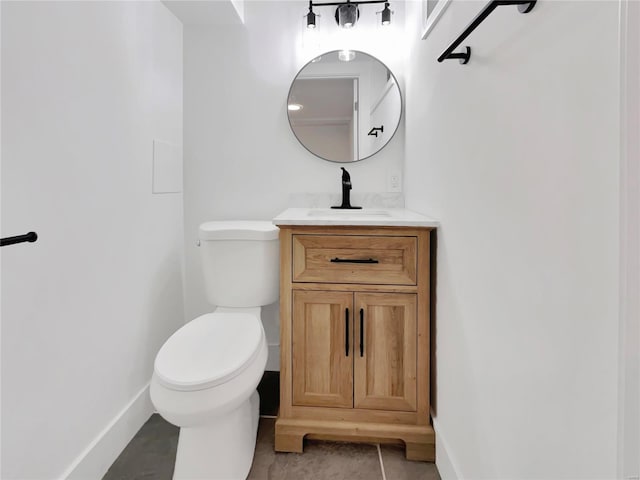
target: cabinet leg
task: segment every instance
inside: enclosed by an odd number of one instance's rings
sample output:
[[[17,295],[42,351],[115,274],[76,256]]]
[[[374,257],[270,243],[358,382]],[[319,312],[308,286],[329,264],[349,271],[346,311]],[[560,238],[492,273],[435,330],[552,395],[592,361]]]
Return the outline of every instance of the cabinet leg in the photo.
[[[419,443],[405,442],[406,451],[405,451],[407,460],[422,461],[435,462],[435,444],[431,443]]]
[[[303,443],[304,435],[296,434],[285,434],[276,432],[275,437],[275,451],[282,452],[286,452],[303,453]]]

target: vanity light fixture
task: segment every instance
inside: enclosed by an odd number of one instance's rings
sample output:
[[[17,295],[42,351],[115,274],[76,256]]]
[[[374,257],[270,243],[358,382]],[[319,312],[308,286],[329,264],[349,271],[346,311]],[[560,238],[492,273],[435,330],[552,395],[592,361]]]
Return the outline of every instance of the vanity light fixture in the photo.
[[[307,23],[307,28],[311,29],[316,28],[316,15],[313,11],[312,8],[312,4],[310,0],[309,11],[310,12],[306,15]]]
[[[391,22],[391,16],[392,12],[389,8],[389,3],[385,1],[385,6],[383,10],[379,13],[381,13],[381,24],[384,26],[389,25]]]
[[[359,12],[358,5],[365,4],[374,4],[383,3],[386,7],[380,12],[382,25],[389,25],[391,21],[391,15],[392,11],[389,8],[389,0],[361,0],[355,1],[347,0],[343,2],[314,2],[311,0],[309,2],[309,13],[306,15],[307,27],[311,29],[316,28],[316,15],[313,11],[313,7],[328,6],[333,6],[337,7],[335,13],[335,19],[338,25],[343,28],[352,28],[356,23],[359,18]]]
[[[358,20],[359,16],[359,10],[357,5],[349,2],[345,4],[338,6],[336,13],[337,21],[339,26],[343,28],[352,28]]]

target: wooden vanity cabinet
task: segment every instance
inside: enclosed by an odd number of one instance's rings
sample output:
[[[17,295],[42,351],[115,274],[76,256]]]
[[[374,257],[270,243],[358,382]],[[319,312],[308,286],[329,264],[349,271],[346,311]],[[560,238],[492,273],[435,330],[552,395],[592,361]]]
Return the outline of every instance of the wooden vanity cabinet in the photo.
[[[303,452],[303,437],[352,441],[405,442],[407,459],[434,461],[435,457],[435,438],[429,415],[429,328],[430,228],[398,227],[280,226],[281,272],[280,311],[281,321],[281,394],[279,415],[276,422],[275,447],[277,451]]]

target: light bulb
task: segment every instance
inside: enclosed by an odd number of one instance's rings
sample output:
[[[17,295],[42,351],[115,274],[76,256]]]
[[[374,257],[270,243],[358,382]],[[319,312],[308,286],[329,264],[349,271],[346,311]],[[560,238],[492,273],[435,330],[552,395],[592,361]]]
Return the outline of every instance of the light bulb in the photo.
[[[344,62],[348,62],[354,59],[356,55],[354,51],[350,50],[342,50],[338,52],[338,56],[339,60]]]

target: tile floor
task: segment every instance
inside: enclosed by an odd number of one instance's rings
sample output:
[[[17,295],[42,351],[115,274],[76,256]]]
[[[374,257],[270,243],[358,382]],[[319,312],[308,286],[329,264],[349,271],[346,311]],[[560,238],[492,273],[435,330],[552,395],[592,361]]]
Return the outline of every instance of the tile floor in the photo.
[[[434,464],[404,460],[404,450],[398,446],[380,446],[380,455],[377,445],[306,441],[304,454],[273,452],[273,442],[275,418],[261,418],[255,454],[248,480],[431,480],[441,480]],[[106,473],[102,480],[132,480],[136,479],[171,480],[179,430],[165,421],[155,413],[145,424]]]

